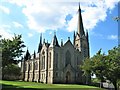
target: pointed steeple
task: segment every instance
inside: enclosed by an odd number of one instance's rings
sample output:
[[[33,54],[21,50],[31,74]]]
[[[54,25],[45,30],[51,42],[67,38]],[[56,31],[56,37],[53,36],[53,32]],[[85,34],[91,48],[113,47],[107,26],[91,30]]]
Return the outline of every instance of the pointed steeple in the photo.
[[[49,46],[48,39],[46,45],[48,48]]]
[[[86,30],[86,38],[89,43],[89,39],[88,30]]]
[[[34,49],[34,60],[36,58],[36,54]]]
[[[56,36],[56,32],[54,32],[54,36],[51,44],[50,43],[50,47],[58,46],[59,48],[59,44]]]
[[[38,53],[41,51],[42,47],[42,32],[40,36],[40,41],[38,49]]]
[[[82,17],[81,12],[80,3],[79,3],[78,16],[78,26],[77,30],[78,28],[77,33],[81,36],[85,35],[83,25]]]
[[[73,41],[74,46],[75,44],[75,32],[74,30]]]
[[[81,10],[80,5],[80,1],[79,4],[79,10]]]
[[[54,31],[54,36],[56,36],[56,31]]]
[[[24,57],[25,60],[29,60],[31,58],[28,48],[27,49],[26,53]]]
[[[63,46],[63,39],[61,39],[61,46]]]
[[[45,39],[44,37],[43,43],[45,43]]]
[[[40,44],[42,44],[42,34],[41,32],[40,39]]]

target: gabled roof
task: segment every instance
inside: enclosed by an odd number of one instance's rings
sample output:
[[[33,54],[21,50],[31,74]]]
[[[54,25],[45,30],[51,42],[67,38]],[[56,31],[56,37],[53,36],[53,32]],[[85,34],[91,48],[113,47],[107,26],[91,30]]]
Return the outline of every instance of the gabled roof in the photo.
[[[72,44],[71,45],[71,46],[75,47],[74,46],[69,39],[63,46],[63,47],[68,43]]]

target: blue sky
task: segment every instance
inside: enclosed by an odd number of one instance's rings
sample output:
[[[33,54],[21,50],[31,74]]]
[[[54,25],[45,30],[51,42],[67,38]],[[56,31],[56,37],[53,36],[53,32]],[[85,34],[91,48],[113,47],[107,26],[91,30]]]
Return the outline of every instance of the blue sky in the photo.
[[[120,0],[85,0],[87,1],[78,0],[71,0],[68,2],[65,0],[57,0],[57,2],[53,1],[55,0],[50,0],[49,2],[45,0],[23,0],[25,1],[19,0],[1,0],[0,7],[0,34],[4,37],[2,38],[7,38],[11,39],[12,36],[13,38],[14,33],[17,34],[22,34],[22,39],[27,47],[23,49],[26,50],[28,46],[28,48],[31,54],[35,51],[37,52],[39,41],[40,33],[42,33],[43,40],[45,37],[46,43],[48,39],[49,44],[50,43],[53,37],[55,30],[60,45],[61,38],[65,44],[69,36],[72,43],[73,41],[73,32],[78,30],[77,29],[77,23],[78,13],[77,15],[78,7],[78,2],[80,1],[81,3],[82,15],[83,19],[84,29],[89,31],[90,52],[91,57],[92,56],[101,48],[102,48],[103,52],[107,53],[107,51],[118,45],[118,22],[113,20],[113,17],[118,16],[118,1]]]

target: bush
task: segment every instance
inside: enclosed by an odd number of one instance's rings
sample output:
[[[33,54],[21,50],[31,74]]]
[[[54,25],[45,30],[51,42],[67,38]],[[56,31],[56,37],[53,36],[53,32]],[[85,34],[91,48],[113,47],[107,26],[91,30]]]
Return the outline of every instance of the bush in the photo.
[[[16,80],[20,79],[21,71],[20,67],[17,66],[19,65],[11,64],[2,69],[2,76],[3,74],[2,79],[9,80]]]

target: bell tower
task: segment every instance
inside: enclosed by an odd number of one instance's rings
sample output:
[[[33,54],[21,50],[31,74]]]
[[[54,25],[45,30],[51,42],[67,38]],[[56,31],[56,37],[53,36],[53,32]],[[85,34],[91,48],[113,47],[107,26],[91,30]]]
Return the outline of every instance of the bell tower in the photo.
[[[88,31],[85,35],[84,27],[83,26],[83,22],[81,12],[80,4],[79,2],[78,16],[78,22],[76,35],[74,37],[74,45],[76,49],[77,49],[82,53],[83,57],[89,57],[89,46],[88,35]]]

